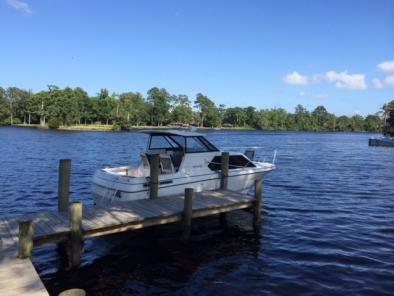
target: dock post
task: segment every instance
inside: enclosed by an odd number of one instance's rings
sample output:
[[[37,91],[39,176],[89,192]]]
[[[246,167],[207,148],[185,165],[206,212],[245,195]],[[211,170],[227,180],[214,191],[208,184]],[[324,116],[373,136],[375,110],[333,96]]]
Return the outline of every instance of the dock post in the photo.
[[[23,221],[19,223],[19,229],[18,254],[18,258],[23,259],[27,258],[31,258],[32,254],[33,242],[33,237],[34,233],[33,224],[31,220],[27,220],[29,221]]]
[[[193,193],[193,188],[185,188],[184,195],[184,201],[183,222],[183,231],[182,240],[184,243],[188,242],[190,238],[191,228],[192,213]]]
[[[253,224],[255,228],[261,225],[261,213],[262,187],[262,180],[255,180],[255,187],[254,206],[254,215]]]
[[[149,198],[152,199],[154,199],[158,197],[158,189],[159,169],[159,163],[160,159],[159,158],[159,154],[152,154],[150,158],[150,194]]]
[[[229,152],[222,152],[221,159],[221,175],[222,173],[221,180],[221,189],[222,189],[226,190],[228,185],[229,166]]]
[[[71,267],[75,267],[79,265],[81,260],[81,255],[83,239],[82,230],[82,202],[72,202],[70,209],[70,231],[69,250],[68,248],[69,256],[69,260]]]
[[[221,189],[226,190],[227,190],[228,185],[229,165],[229,152],[222,152],[221,159]],[[219,216],[220,223],[223,227],[226,223],[226,213],[220,213]]]
[[[58,191],[58,211],[61,212],[68,212],[69,194],[70,181],[71,165],[71,160],[69,159],[61,159],[59,162],[59,170]]]

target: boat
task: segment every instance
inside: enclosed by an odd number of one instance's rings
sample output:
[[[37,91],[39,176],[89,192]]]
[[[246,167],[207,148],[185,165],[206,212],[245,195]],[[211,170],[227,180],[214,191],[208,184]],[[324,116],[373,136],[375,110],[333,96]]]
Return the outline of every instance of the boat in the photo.
[[[384,136],[380,137],[370,138],[369,141],[369,146],[379,146],[394,147],[394,137]]]
[[[101,169],[95,172],[92,182],[92,191],[95,204],[103,205],[149,198],[150,172],[150,160],[152,154],[159,154],[159,161],[160,165],[158,197],[182,194],[185,188],[192,188],[197,192],[220,189],[221,180],[221,156],[222,152],[201,133],[181,130],[147,130],[142,132],[149,135],[146,152],[141,154],[141,164],[137,167],[126,166]],[[244,193],[250,190],[254,185],[255,180],[262,179],[264,175],[276,168],[274,163],[253,160],[253,152],[249,148],[244,154],[239,152],[229,153],[229,172],[227,189]]]

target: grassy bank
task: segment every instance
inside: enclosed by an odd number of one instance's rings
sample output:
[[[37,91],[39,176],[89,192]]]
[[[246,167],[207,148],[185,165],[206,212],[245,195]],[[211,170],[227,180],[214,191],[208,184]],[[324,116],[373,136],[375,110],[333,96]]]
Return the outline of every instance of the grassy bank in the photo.
[[[61,126],[57,130],[72,131],[100,131],[105,132],[114,131],[113,125],[109,124],[110,125],[100,124],[89,124],[85,125],[81,125]],[[131,130],[137,130],[158,129],[176,129],[176,127],[164,126],[131,126]],[[220,128],[210,128],[206,127],[200,128],[199,126],[198,130],[252,130],[256,130],[248,127],[242,127]],[[32,125],[24,124],[17,124],[12,126],[30,128],[49,129],[47,125],[43,126],[36,124],[30,124]]]

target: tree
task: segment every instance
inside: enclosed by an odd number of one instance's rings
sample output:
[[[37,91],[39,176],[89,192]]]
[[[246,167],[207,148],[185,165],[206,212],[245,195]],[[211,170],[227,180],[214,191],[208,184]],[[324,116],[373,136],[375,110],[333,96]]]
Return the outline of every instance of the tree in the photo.
[[[257,121],[258,121],[256,109],[255,107],[250,106],[246,108],[245,107],[244,112],[246,116],[246,124],[250,127],[257,127]]]
[[[340,116],[337,120],[336,126],[336,130],[339,131],[350,131],[352,130],[352,126],[351,119],[349,117],[345,116]]]
[[[169,121],[169,112],[170,104],[169,106],[170,94],[163,88],[160,89],[155,86],[148,91],[148,95],[147,100],[150,106],[150,123],[159,126],[168,121]]]
[[[392,101],[384,105],[382,109],[383,109],[384,113],[384,127],[383,134],[389,136],[393,137],[394,135],[394,100],[392,100]]]
[[[358,114],[351,116],[351,130],[354,131],[363,131],[364,127],[364,118],[360,115],[356,115]]]
[[[5,124],[5,120],[7,119],[9,111],[9,105],[6,96],[6,92],[1,86],[0,88],[0,125]]]
[[[381,131],[382,127],[382,122],[381,118],[377,115],[369,115],[365,118],[364,125],[364,130],[371,132],[377,132]]]
[[[301,105],[297,105],[295,111],[295,119],[296,129],[299,130],[306,131],[310,130],[315,131],[316,129],[316,124],[314,119],[308,111]]]
[[[126,93],[122,93],[119,97],[119,114],[122,118],[128,122],[133,125],[137,125],[137,126],[141,124],[141,122],[146,122],[147,112],[147,107],[144,100],[143,96],[139,93],[128,92]]]
[[[9,106],[10,124],[12,125],[14,122],[14,117],[22,117],[24,118],[24,122],[26,122],[27,108],[27,103],[29,95],[27,91],[20,89],[16,87],[9,87],[6,91],[6,95]]]
[[[213,101],[212,101],[206,96],[200,93],[199,92],[196,96],[196,100],[194,102],[195,106],[198,110],[199,114],[199,120],[198,122],[200,127],[209,126],[216,126],[220,124],[220,114],[215,105]],[[207,120],[208,122],[205,121]]]
[[[330,124],[330,114],[329,114],[324,106],[317,106],[312,113],[312,115],[314,118],[318,126],[318,129],[321,130],[329,130]]]
[[[235,126],[245,126],[247,119],[248,119],[245,110],[239,107],[236,107],[232,108],[227,108],[224,115],[223,120],[224,123],[229,123]]]
[[[171,117],[173,121],[184,123],[188,124],[192,122],[193,118],[193,114],[190,100],[189,100],[187,95],[180,95],[176,96],[172,96],[172,108]]]
[[[108,90],[104,88],[105,89],[101,89],[97,96],[95,105],[96,109],[97,119],[103,123],[105,122],[106,125],[115,118],[116,108],[116,103],[114,95],[109,96]]]

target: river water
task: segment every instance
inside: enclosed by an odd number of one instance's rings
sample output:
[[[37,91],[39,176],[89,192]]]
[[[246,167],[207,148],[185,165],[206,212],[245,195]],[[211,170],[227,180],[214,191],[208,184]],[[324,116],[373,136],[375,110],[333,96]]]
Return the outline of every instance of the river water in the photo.
[[[221,225],[216,216],[193,221],[192,243],[186,246],[179,243],[179,226],[171,225],[104,237],[86,241],[82,266],[74,271],[67,270],[63,258],[54,246],[35,248],[33,262],[50,293],[54,295],[67,288],[83,288],[91,295],[288,295],[394,295],[394,149],[368,146],[368,139],[372,134],[354,133],[249,132],[216,132],[206,132],[207,137],[219,147],[248,146],[261,146],[258,152],[260,158],[271,159],[273,150],[277,148],[277,170],[266,176],[264,183],[261,231],[255,232],[252,227],[251,215],[245,212],[235,212],[228,215],[227,226]],[[72,158],[71,198],[91,205],[90,180],[95,170],[103,167],[138,163],[138,156],[145,148],[147,136],[140,133],[63,132],[16,128],[0,128],[0,216],[56,209],[58,159]]]

